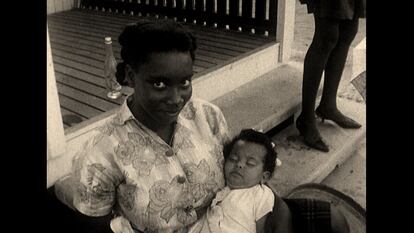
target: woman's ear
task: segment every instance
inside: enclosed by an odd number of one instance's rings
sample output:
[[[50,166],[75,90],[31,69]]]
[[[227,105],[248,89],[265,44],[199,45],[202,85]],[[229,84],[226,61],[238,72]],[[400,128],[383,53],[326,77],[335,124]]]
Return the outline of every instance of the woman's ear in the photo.
[[[135,73],[132,67],[128,64],[126,64],[125,67],[125,77],[129,87],[133,88],[134,86],[135,88]]]

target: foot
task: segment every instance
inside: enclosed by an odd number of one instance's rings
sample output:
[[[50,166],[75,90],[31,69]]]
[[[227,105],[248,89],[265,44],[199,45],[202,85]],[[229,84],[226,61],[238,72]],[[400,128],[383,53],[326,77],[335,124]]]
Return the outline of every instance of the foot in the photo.
[[[302,119],[304,119],[301,114],[297,119],[296,124],[296,126],[300,133],[303,137],[304,141],[305,144],[310,147],[324,152],[329,152],[329,148],[323,140],[319,133],[318,129],[317,129],[315,124],[304,123],[306,122]]]
[[[316,115],[322,119],[322,123],[325,119],[334,121],[336,124],[343,128],[349,128],[356,129],[361,127],[361,124],[360,124],[354,120],[344,115],[337,109],[330,111],[323,110],[320,106],[315,111]]]

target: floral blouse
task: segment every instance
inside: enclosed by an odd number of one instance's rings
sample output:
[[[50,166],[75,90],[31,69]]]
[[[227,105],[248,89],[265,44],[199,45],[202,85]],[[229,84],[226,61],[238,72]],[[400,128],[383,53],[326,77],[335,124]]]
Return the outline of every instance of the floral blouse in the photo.
[[[74,205],[81,213],[91,216],[101,216],[109,214],[114,210],[126,217],[134,228],[144,232],[173,232],[191,224],[197,220],[197,215],[195,209],[206,206],[210,203],[216,192],[224,186],[223,164],[223,145],[229,138],[229,131],[223,115],[218,107],[203,100],[192,98],[179,114],[171,147],[156,134],[135,119],[125,102],[120,108],[118,113],[105,124],[94,132],[94,136],[85,145],[74,166],[74,177],[77,185],[74,197]]]

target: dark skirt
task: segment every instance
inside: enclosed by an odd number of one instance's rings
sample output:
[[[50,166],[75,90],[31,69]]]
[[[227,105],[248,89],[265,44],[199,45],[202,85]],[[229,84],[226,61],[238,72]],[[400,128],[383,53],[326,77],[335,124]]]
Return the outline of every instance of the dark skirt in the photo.
[[[366,18],[366,0],[300,0],[301,4],[306,4],[307,6],[308,13],[312,13],[318,17],[327,18],[344,19],[351,20],[357,18]]]
[[[292,223],[293,229],[295,233],[332,233],[331,224],[331,211],[329,202],[312,199],[284,199],[289,208],[291,212],[292,218]]]

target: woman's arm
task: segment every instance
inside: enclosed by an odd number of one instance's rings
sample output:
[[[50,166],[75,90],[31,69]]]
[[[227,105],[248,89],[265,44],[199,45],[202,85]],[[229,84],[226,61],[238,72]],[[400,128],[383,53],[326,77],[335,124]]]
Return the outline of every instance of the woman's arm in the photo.
[[[291,233],[293,232],[292,223],[292,218],[291,213],[287,205],[282,198],[281,198],[275,193],[274,192],[275,198],[275,203],[272,212],[266,219],[265,228],[265,232],[268,233]]]
[[[266,231],[266,221],[267,217],[270,217],[268,216],[272,214],[270,213],[267,214],[258,220],[256,222],[256,233],[265,233]]]

